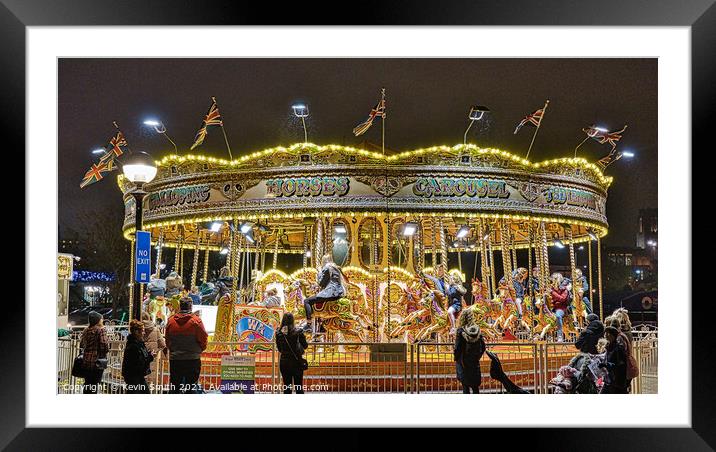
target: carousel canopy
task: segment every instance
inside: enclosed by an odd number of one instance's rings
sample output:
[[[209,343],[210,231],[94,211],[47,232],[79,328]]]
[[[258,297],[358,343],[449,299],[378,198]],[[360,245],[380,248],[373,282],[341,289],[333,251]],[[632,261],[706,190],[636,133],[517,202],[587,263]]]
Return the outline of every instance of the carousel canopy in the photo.
[[[307,220],[326,217],[348,222],[373,214],[404,221],[440,216],[455,233],[464,225],[481,218],[487,220],[509,220],[512,224],[515,244],[528,244],[528,225],[543,222],[549,225],[551,240],[566,236],[564,232],[568,227],[574,241],[589,240],[589,234],[605,236],[608,226],[605,210],[607,190],[613,179],[604,175],[598,166],[581,158],[564,158],[535,163],[501,150],[470,145],[438,146],[386,156],[366,150],[336,145],[318,145],[301,143],[253,153],[231,161],[198,155],[169,155],[157,162],[157,177],[144,185],[143,224],[156,241],[161,227],[164,246],[180,241],[190,249],[200,234],[203,246],[220,250],[228,232],[210,233],[211,223],[232,221],[282,228],[281,251],[303,252],[302,235]],[[125,210],[124,233],[128,238],[134,231],[134,198],[130,195],[133,185],[120,174],[117,181],[124,195]]]

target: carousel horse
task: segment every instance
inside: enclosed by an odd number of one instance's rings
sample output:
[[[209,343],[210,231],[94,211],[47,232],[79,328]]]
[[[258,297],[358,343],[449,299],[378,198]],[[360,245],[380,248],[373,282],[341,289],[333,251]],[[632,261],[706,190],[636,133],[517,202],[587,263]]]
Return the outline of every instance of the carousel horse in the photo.
[[[445,295],[438,290],[431,289],[423,299],[429,309],[430,321],[428,325],[420,329],[415,336],[415,341],[421,341],[432,336],[432,334],[436,334],[439,343],[440,336],[449,332],[451,325],[449,319],[447,310],[444,306],[446,299]]]
[[[520,317],[515,299],[516,295],[514,287],[508,287],[504,281],[499,284],[497,299],[501,300],[502,309],[500,314],[495,321],[494,325],[498,331],[504,331],[508,329],[515,331],[520,328],[530,331],[532,329],[523,318]]]
[[[408,335],[425,326],[430,320],[430,316],[431,312],[429,307],[420,296],[419,288],[415,287],[405,288],[399,302],[405,305],[408,313],[401,321],[396,329],[390,332],[389,338],[395,338],[407,333]]]
[[[557,323],[557,317],[544,302],[541,298],[535,300],[534,305],[537,311],[537,315],[533,318],[537,323],[533,329],[535,340],[545,340],[546,335],[556,331]],[[567,321],[563,317],[563,333],[566,338],[568,334],[572,334],[576,335],[577,331],[572,322]]]
[[[500,316],[502,309],[502,301],[490,299],[488,287],[486,283],[480,281],[475,277],[472,282],[473,306],[479,306],[484,309],[486,318],[490,321],[494,321]]]
[[[489,309],[485,304],[477,304],[474,303],[466,308],[466,309],[470,311],[472,315],[473,322],[480,327],[483,335],[489,340],[500,340],[502,336],[500,332],[496,330],[493,324],[489,323],[488,319]]]
[[[364,341],[364,331],[372,331],[374,326],[368,317],[357,309],[357,305],[346,298],[341,298],[333,301],[318,302],[312,305],[313,312],[312,316],[317,319],[321,319],[323,327],[330,332],[338,332],[344,335],[359,338],[361,342]],[[301,280],[297,280],[291,285],[287,298],[287,309],[292,309],[296,317],[306,319],[305,310],[303,303],[305,297],[303,288],[310,287],[308,283]]]

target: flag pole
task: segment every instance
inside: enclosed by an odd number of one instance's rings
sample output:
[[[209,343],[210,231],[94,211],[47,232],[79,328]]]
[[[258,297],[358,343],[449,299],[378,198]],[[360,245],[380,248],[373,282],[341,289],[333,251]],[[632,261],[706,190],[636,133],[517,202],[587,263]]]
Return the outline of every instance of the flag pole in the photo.
[[[227,148],[227,150],[230,156],[230,159],[233,160],[233,158],[225,129],[224,124],[224,120],[222,119],[221,123],[221,127]],[[216,103],[216,99],[213,95],[212,98],[213,103]]]
[[[533,135],[533,137],[527,152],[525,159],[528,159],[530,152],[534,142],[539,129],[541,126],[541,122],[546,114],[546,110],[548,106],[550,100],[546,100],[546,102],[543,108],[541,117],[538,125]]]
[[[386,112],[385,105],[383,105],[384,109],[383,115],[381,123],[382,123],[382,154],[385,155],[385,128]],[[382,88],[381,92],[383,104],[385,104],[385,88]]]

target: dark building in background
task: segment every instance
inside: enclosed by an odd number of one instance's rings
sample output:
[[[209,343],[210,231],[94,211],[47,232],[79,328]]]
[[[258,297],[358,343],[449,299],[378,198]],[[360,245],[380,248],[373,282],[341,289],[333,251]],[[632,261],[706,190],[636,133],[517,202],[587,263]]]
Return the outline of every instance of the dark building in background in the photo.
[[[605,248],[606,259],[616,267],[627,267],[630,271],[629,285],[637,285],[642,281],[647,281],[655,278],[658,270],[658,217],[656,208],[649,208],[639,210],[638,230],[634,247],[609,247]]]

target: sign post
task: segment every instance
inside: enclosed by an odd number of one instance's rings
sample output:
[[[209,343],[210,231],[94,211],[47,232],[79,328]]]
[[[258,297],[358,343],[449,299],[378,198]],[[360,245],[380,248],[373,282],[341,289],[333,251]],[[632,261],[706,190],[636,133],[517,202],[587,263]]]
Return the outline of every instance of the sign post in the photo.
[[[229,393],[252,394],[255,392],[255,355],[245,355],[235,356],[225,355],[221,357],[221,393]]]
[[[138,230],[135,233],[135,263],[134,267],[135,283],[133,298],[134,303],[130,303],[130,319],[140,319],[142,310],[142,295],[141,284],[150,282],[151,266],[151,236],[150,232]]]
[[[151,247],[150,232],[144,231],[136,231],[135,264],[135,280],[139,283],[150,283],[151,265]]]

